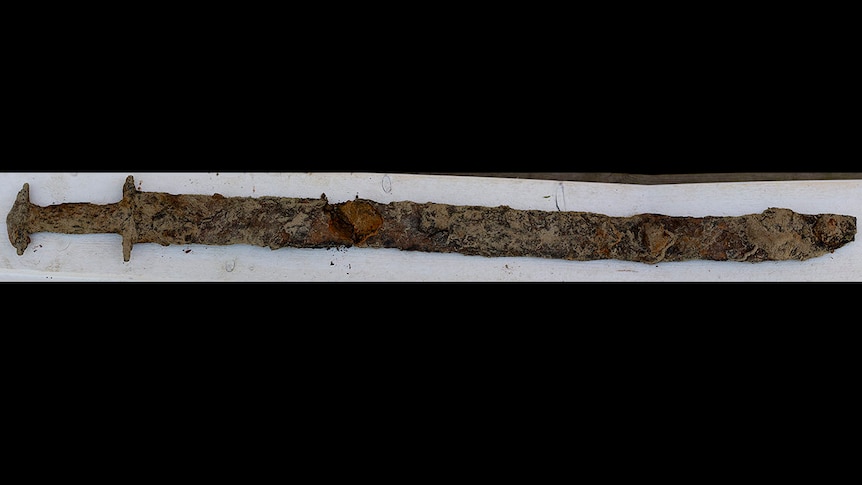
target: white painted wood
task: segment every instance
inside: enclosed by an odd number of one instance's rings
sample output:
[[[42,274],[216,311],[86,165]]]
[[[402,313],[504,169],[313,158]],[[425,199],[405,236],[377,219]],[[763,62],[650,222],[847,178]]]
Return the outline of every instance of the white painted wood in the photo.
[[[531,258],[490,258],[452,254],[436,254],[383,249],[346,248],[338,249],[270,249],[243,245],[223,246],[135,244],[130,262],[123,262],[120,235],[70,235],[37,232],[23,256],[18,256],[6,237],[0,245],[0,280],[7,281],[359,281],[736,281],[862,281],[862,242],[858,239],[831,254],[805,261],[747,263],[704,261],[670,262],[650,264],[608,260],[580,262]],[[621,217],[648,212],[685,216],[756,214],[769,207],[784,207],[803,213],[840,213],[862,218],[862,180],[713,183],[661,185],[641,185],[520,179],[369,173],[0,173],[0,233],[7,234],[5,218],[24,182],[30,183],[32,203],[44,205],[72,202],[112,203],[121,199],[121,188],[126,175],[133,175],[141,191],[252,196],[317,197],[325,193],[331,202],[345,201],[357,196],[385,203],[397,200],[493,206],[504,205],[519,209],[590,211]]]

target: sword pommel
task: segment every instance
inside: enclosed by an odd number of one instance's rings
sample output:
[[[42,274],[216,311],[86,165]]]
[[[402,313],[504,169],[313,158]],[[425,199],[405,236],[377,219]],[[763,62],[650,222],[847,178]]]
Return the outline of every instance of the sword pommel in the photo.
[[[12,208],[7,217],[7,228],[10,241],[16,249],[19,256],[23,254],[30,242],[30,231],[29,224],[31,204],[29,198],[29,183],[24,183],[22,188],[17,195],[16,199]]]

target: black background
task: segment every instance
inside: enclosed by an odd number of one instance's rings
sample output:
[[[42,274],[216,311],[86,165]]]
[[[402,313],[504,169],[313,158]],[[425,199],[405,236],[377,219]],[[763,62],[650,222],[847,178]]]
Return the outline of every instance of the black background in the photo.
[[[611,11],[599,12],[510,11],[397,13],[395,18],[371,11],[263,12],[173,12],[170,16],[140,15],[138,21],[79,23],[41,17],[29,34],[18,37],[7,63],[14,83],[9,140],[18,149],[8,163],[16,170],[137,170],[469,172],[609,172],[650,174],[760,172],[853,172],[860,157],[852,118],[858,113],[858,79],[849,60],[849,33],[834,12],[709,12]]]

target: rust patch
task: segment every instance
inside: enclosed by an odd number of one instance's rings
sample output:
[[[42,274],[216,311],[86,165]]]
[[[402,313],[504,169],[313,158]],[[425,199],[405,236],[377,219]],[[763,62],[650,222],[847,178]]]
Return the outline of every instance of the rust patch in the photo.
[[[330,222],[330,230],[341,238],[350,240],[355,244],[361,244],[370,237],[376,234],[383,224],[383,218],[380,214],[370,203],[360,200],[355,200],[329,206]]]

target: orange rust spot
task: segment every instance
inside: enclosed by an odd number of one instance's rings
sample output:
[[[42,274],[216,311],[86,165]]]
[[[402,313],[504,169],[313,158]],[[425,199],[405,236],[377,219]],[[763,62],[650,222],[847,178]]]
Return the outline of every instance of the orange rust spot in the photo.
[[[355,200],[332,206],[329,229],[341,238],[350,240],[355,244],[361,244],[368,238],[376,234],[383,223],[383,218],[370,203],[360,200]]]

